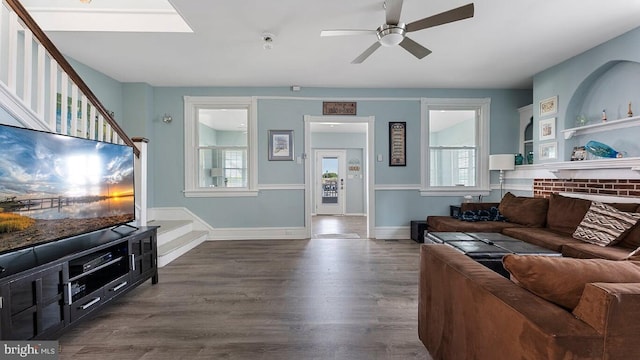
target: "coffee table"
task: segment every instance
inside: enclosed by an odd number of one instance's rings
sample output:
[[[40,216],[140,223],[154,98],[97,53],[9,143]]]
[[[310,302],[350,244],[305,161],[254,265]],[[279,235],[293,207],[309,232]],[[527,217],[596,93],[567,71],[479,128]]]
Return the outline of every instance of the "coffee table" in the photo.
[[[474,233],[454,232],[428,232],[424,242],[430,243],[445,244],[452,247],[473,259],[481,264],[506,277],[509,277],[509,273],[502,267],[502,260],[503,256],[508,254],[531,255],[554,256],[562,256],[562,254],[536,245],[532,244],[498,233],[486,233],[478,232]]]

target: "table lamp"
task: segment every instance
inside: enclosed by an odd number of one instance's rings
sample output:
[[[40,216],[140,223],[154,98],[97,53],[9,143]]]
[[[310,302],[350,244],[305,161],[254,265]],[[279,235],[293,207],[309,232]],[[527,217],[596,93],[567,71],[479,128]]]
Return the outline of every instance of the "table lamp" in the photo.
[[[515,156],[512,154],[495,154],[489,156],[489,170],[500,170],[499,176],[501,195],[501,200],[503,196],[504,170],[515,170]]]

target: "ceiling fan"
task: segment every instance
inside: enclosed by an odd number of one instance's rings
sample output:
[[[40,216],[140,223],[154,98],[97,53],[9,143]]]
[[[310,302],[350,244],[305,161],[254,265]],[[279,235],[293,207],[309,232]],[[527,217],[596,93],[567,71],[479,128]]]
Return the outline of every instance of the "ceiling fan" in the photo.
[[[385,0],[384,5],[386,16],[386,22],[375,30],[325,30],[321,31],[321,36],[340,36],[376,34],[379,40],[354,59],[351,64],[360,64],[382,45],[388,47],[399,45],[419,59],[423,58],[432,52],[428,49],[406,36],[407,33],[470,18],[474,16],[474,4],[472,3],[447,11],[406,24],[399,21],[403,2],[403,0]]]

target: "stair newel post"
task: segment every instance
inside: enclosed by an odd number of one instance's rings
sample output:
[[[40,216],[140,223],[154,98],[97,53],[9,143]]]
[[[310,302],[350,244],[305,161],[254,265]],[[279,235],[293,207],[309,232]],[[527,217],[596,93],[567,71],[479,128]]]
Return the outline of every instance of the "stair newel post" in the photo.
[[[147,198],[148,168],[147,163],[148,154],[147,149],[149,140],[141,137],[134,137],[132,139],[139,152],[139,156],[136,157],[134,161],[135,187],[135,199],[136,217],[138,226],[147,226]]]

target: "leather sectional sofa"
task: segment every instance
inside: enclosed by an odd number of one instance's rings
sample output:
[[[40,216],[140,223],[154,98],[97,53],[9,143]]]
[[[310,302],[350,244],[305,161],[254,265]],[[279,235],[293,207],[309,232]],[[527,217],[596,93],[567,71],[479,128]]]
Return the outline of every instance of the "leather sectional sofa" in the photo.
[[[509,222],[469,222],[445,216],[431,216],[427,218],[427,231],[498,232],[563,253],[563,257],[506,255],[502,262],[511,274],[510,280],[478,263],[447,245],[434,244],[421,246],[419,292],[419,337],[434,359],[640,359],[637,336],[640,332],[640,262],[631,253],[640,246],[640,225],[635,225],[618,237],[613,245],[601,246],[575,239],[572,235],[592,206],[591,201],[554,194],[549,198],[516,197],[508,193],[499,204],[464,204],[462,210],[477,210],[497,205]],[[622,212],[635,213],[640,212],[639,204],[610,204]]]

